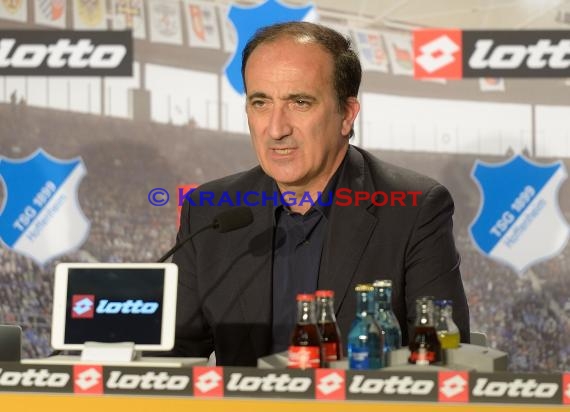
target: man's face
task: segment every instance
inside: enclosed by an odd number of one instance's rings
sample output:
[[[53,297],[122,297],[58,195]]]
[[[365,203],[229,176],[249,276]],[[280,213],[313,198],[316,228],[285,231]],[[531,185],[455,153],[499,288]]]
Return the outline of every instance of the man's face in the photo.
[[[245,82],[247,93],[246,109],[251,137],[260,165],[266,173],[275,179],[281,190],[312,191],[322,190],[341,162],[348,146],[348,135],[360,107],[356,98],[350,98],[348,107],[340,112],[333,81],[333,59],[322,47],[311,43],[300,43],[290,38],[283,38],[259,45],[250,56],[245,69]]]

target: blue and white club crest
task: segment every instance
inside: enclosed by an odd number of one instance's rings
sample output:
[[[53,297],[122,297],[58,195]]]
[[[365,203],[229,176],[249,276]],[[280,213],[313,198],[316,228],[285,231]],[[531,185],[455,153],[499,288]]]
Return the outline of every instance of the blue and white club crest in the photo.
[[[78,203],[78,185],[87,172],[81,158],[62,160],[54,158],[40,148],[30,156],[23,159],[10,159],[0,156],[0,180],[4,186],[4,202],[0,210],[0,240],[6,247],[31,258],[42,265],[56,257],[78,248],[87,238],[91,224],[84,215]]]
[[[471,175],[479,187],[482,199],[478,214],[469,229],[473,241],[482,253],[492,258],[510,265],[520,274],[532,265],[555,255],[565,247],[569,234],[569,227],[559,208],[558,189],[567,176],[564,164],[560,161],[547,165],[537,164],[521,155],[515,155],[506,162],[497,164],[487,164],[476,160]]]
[[[241,74],[242,52],[247,42],[259,28],[273,24],[292,21],[312,21],[316,20],[316,9],[311,5],[299,7],[294,7],[282,4],[276,0],[268,0],[261,4],[251,7],[244,7],[233,4],[229,9],[227,16],[236,29],[237,35],[237,46],[234,53],[225,69],[226,76],[229,82],[238,94],[244,94],[244,89]]]

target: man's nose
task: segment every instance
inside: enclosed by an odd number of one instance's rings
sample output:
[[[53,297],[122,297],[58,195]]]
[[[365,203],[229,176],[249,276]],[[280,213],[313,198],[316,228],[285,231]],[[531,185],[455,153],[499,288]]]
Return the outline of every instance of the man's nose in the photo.
[[[276,105],[273,109],[269,120],[268,131],[271,138],[276,140],[288,136],[292,133],[292,128],[289,115],[288,110],[286,105]]]

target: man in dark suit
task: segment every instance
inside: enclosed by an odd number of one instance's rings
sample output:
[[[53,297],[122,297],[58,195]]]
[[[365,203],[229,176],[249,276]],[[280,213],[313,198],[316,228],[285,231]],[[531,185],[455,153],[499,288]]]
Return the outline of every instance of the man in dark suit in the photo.
[[[248,171],[205,184],[191,194],[182,211],[179,241],[191,231],[211,223],[214,216],[236,204],[239,196],[248,192],[255,194],[254,221],[251,225],[229,233],[203,232],[174,255],[180,271],[175,354],[185,356],[207,356],[215,349],[217,363],[223,365],[255,365],[257,358],[286,348],[295,316],[295,294],[331,288],[335,293],[335,311],[342,334],[346,337],[355,314],[354,285],[382,278],[393,281],[393,309],[402,327],[403,343],[407,344],[414,323],[416,298],[426,295],[454,300],[454,318],[460,329],[462,342],[469,340],[469,313],[459,270],[459,257],[455,248],[452,230],[453,201],[445,188],[430,178],[380,161],[367,152],[349,144],[354,122],[360,108],[357,98],[361,75],[360,64],[348,41],[333,30],[309,23],[285,23],[263,29],[250,40],[244,51],[242,69],[246,93],[246,110],[252,140],[260,165]]]

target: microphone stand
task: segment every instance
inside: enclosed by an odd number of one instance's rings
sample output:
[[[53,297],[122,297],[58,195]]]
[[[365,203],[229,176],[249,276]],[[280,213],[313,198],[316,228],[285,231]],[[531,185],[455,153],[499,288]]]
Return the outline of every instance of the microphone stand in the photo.
[[[206,230],[214,227],[213,223],[204,227],[203,227],[197,231],[188,235],[181,240],[181,241],[177,243],[156,262],[160,263],[163,263],[179,249],[186,243],[196,235]]]

